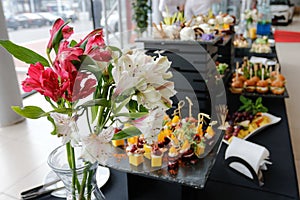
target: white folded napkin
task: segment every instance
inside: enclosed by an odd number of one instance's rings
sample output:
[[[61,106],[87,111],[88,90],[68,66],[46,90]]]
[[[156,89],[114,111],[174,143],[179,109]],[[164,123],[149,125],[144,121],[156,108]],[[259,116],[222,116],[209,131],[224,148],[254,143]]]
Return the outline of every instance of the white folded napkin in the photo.
[[[248,163],[253,168],[257,175],[260,181],[261,181],[262,177],[260,176],[262,175],[260,170],[266,170],[267,168],[266,164],[270,164],[272,163],[266,160],[267,159],[268,159],[270,154],[268,150],[264,147],[260,145],[251,142],[235,137],[233,137],[229,145],[226,150],[225,155],[225,160],[233,156],[238,157],[242,159]],[[229,166],[243,174],[252,179],[254,179],[246,166],[240,163],[237,162],[233,162],[229,164]]]
[[[266,58],[262,57],[260,57],[252,56],[249,61],[249,62],[254,63],[261,63],[265,65],[276,65],[277,63],[276,61],[270,60]]]

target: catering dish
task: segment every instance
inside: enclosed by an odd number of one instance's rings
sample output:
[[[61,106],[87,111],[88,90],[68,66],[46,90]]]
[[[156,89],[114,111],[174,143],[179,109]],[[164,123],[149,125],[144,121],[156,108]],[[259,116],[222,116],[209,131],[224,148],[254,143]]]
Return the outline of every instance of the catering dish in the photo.
[[[242,34],[238,35],[239,34],[235,35],[235,38],[233,43],[234,45],[234,47],[239,48],[249,48],[249,44],[250,45],[247,39],[245,37],[244,38]]]
[[[224,35],[225,33],[230,32],[235,22],[235,17],[227,14],[220,14],[215,17],[211,16],[199,15],[194,17],[190,20],[186,21],[182,13],[180,12],[174,14],[174,16],[170,17],[166,17],[158,24],[154,23],[152,24],[153,28],[153,39],[162,39],[181,40],[188,41],[192,40],[201,41],[209,41],[213,40],[218,36]]]
[[[166,180],[191,186],[200,188],[204,187],[208,174],[214,162],[225,131],[218,128],[221,123],[216,122],[220,120],[211,119],[210,116],[204,113],[199,113],[197,118],[192,117],[192,105],[191,100],[187,97],[189,104],[189,113],[188,117],[183,117],[180,110],[184,104],[182,100],[178,104],[178,108],[174,110],[173,114],[166,115],[162,121],[163,127],[157,136],[150,139],[150,140],[143,136],[147,135],[146,130],[141,135],[127,138],[123,141],[112,142],[110,150],[107,159],[103,165],[130,173],[138,174]],[[121,133],[123,127],[118,127],[119,131],[115,132],[116,135]],[[223,118],[222,124],[225,120],[226,114],[222,114]]]
[[[243,133],[238,134],[237,137],[238,137],[245,140],[261,131],[267,127],[274,124],[278,123],[281,119],[282,118],[273,115],[269,113],[263,113],[261,114],[262,118],[261,119],[266,121],[261,121],[262,124],[259,127],[249,127],[253,125],[249,124],[248,123],[249,128],[247,128],[252,130],[247,130],[247,132],[242,129],[241,130]],[[226,132],[223,141],[224,143],[229,144],[230,142],[230,138],[233,136],[226,138]],[[256,124],[258,126],[258,123],[254,122],[254,124]],[[243,122],[242,122],[239,124],[243,124]],[[237,124],[236,126],[238,126]]]
[[[241,94],[249,96],[262,96],[260,95],[269,96],[288,97],[285,86],[286,82],[285,78],[279,71],[279,65],[276,63],[275,68],[267,65],[263,65],[262,63],[250,63],[245,57],[241,67],[239,67],[239,63],[237,63],[235,71],[231,76],[232,77],[229,88],[230,91],[235,94]]]
[[[265,37],[259,38],[258,38],[252,43],[251,47],[250,52],[259,53],[271,53],[272,51],[271,46],[267,37],[263,36]]]
[[[100,188],[105,185],[105,184],[108,180],[110,176],[110,172],[109,168],[101,166],[98,166],[96,177],[97,182],[97,186]],[[52,171],[50,171],[46,176],[44,180],[44,183],[46,183],[59,179],[56,174]],[[66,198],[66,193],[65,189],[61,189],[53,192],[50,194],[53,196],[61,198]],[[58,182],[54,185],[50,186],[48,189],[58,188],[63,186],[63,184],[60,180],[60,182]]]

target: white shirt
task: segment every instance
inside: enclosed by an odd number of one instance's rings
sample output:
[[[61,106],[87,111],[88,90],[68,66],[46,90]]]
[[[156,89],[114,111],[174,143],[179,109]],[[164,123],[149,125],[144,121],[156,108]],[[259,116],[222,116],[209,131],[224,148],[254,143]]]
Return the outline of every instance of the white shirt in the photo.
[[[185,1],[186,0],[160,0],[159,5],[159,9],[162,14],[163,17],[168,17],[173,16],[177,11],[178,13],[177,7],[181,5],[184,5]]]
[[[216,3],[220,2],[220,0],[186,0],[184,14],[187,21],[189,21],[192,17],[200,14],[207,15],[209,11],[212,7],[213,4]]]

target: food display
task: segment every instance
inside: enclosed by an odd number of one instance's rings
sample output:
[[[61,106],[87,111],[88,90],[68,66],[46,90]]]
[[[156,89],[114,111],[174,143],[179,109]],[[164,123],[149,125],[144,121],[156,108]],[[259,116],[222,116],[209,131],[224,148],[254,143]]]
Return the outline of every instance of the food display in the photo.
[[[268,37],[265,36],[261,38],[258,38],[253,42],[251,47],[250,52],[257,53],[271,53],[272,51],[270,45],[268,41]]]
[[[255,132],[265,127],[274,123],[276,123],[281,119],[276,118],[268,113],[268,109],[262,104],[262,97],[257,98],[255,102],[241,95],[240,100],[243,105],[239,109],[239,110],[230,115],[227,116],[226,129],[224,137],[224,142],[229,143],[233,136],[238,137],[242,139],[245,139]]]
[[[112,143],[113,147],[120,150],[124,149],[128,164],[132,167],[136,167],[141,169],[145,168],[149,171],[162,168],[166,168],[167,172],[172,176],[176,176],[180,168],[191,165],[195,165],[209,153],[218,139],[220,130],[218,131],[215,127],[216,121],[211,121],[210,115],[203,113],[199,113],[196,119],[190,114],[188,117],[183,117],[180,110],[184,106],[184,101],[180,101],[177,108],[171,116],[165,115],[163,122],[163,127],[160,131],[155,140],[151,142],[144,139],[142,135],[125,139],[122,144],[119,140],[118,143],[114,142]],[[190,105],[190,113],[191,113],[192,105],[191,100],[187,98]],[[123,129],[116,128],[116,134]],[[225,119],[226,113],[223,118]]]
[[[235,74],[234,72],[232,76],[232,80],[230,86],[230,90],[232,93],[239,94],[245,93],[266,94],[283,95],[285,92],[285,85],[286,81],[284,76],[279,72],[279,66],[280,65],[276,64],[274,72],[272,67],[265,66],[261,64],[253,64],[249,62],[247,58],[245,58],[241,67],[239,67],[239,63],[236,64]]]
[[[220,75],[224,75],[226,71],[228,68],[228,64],[224,63],[216,63],[216,67],[218,72],[219,72]]]
[[[211,15],[211,16],[202,15],[194,16],[190,21],[186,21],[182,14],[180,12],[173,15],[175,16],[165,18],[160,24],[153,23],[153,37],[156,39],[172,39],[185,40],[210,41],[214,40],[218,36],[222,36],[222,32],[228,31],[235,21],[235,17],[227,14],[220,14],[216,16]]]
[[[240,48],[245,48],[249,47],[249,43],[245,37],[241,34],[237,35],[235,35],[235,38],[233,43],[235,47]]]

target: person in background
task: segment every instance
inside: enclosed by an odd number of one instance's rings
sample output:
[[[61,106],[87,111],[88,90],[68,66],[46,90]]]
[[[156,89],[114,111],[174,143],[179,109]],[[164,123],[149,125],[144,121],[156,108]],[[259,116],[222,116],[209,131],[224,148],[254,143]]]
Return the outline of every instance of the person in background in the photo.
[[[212,8],[212,6],[214,3],[218,3],[222,0],[186,0],[184,8],[184,14],[187,21],[188,21],[193,18],[192,17],[200,14],[207,15]]]
[[[162,14],[162,18],[169,17],[173,16],[176,12],[181,11],[185,10],[184,9],[185,0],[160,0],[159,3],[159,10]]]
[[[94,20],[94,25],[95,27],[93,28],[100,28],[101,26],[102,10],[102,0],[93,0],[93,4]]]

